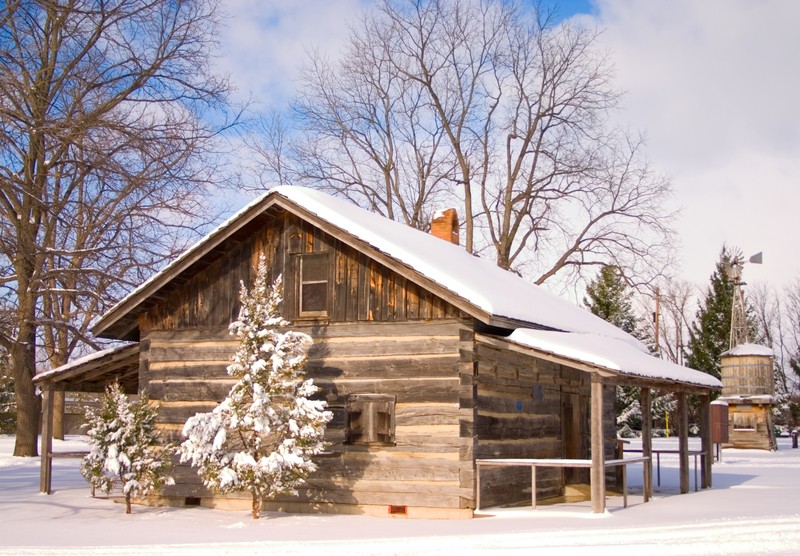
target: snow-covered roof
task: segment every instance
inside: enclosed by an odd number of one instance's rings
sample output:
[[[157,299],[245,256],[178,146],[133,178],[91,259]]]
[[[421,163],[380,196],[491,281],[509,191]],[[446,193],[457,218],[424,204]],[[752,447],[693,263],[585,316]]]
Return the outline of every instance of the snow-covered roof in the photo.
[[[721,356],[766,356],[771,357],[775,354],[771,348],[757,344],[749,343],[744,343],[736,346],[722,353]]]
[[[65,379],[69,379],[84,372],[88,368],[108,366],[111,372],[122,370],[119,365],[124,362],[131,362],[138,368],[139,343],[121,345],[97,351],[50,370],[36,374],[32,381],[38,384],[46,382],[58,382]]]
[[[114,324],[135,314],[146,299],[248,222],[275,204],[325,225],[327,230],[340,231],[339,239],[398,263],[409,271],[411,278],[415,274],[458,299],[462,308],[493,317],[517,329],[507,340],[537,350],[620,374],[652,379],[664,382],[679,382],[707,388],[721,388],[721,382],[712,376],[653,357],[639,340],[582,308],[487,261],[469,254],[464,248],[363,209],[355,205],[313,189],[294,186],[277,186],[253,201],[166,267],[133,291],[105,314],[95,328],[101,332],[115,325],[118,334],[125,327]],[[129,320],[127,326],[135,326],[135,320]]]
[[[68,371],[85,364],[99,360],[128,346],[118,346],[94,352],[82,357],[50,370],[38,373],[34,376],[34,381],[39,381],[48,379],[60,374]]]
[[[507,339],[508,341],[543,352],[604,369],[620,375],[632,376],[659,381],[675,381],[714,389],[723,387],[720,380],[708,374],[672,363],[645,353],[632,347],[629,343],[597,335],[526,329],[517,329]]]
[[[508,271],[501,269],[492,262],[471,255],[464,248],[363,209],[349,202],[334,198],[320,191],[302,187],[282,186],[271,189],[270,194],[280,195],[299,205],[319,218],[337,227],[406,265],[487,313],[494,316],[571,332],[590,333],[621,340],[643,350],[647,350],[637,339],[586,310],[545,290]]]
[[[159,272],[133,291],[105,314],[96,325],[96,331],[102,331],[136,307],[204,251],[223,241],[233,230],[275,203],[290,209],[295,206],[396,260],[465,301],[475,309],[498,319],[504,319],[530,325],[572,332],[587,333],[618,339],[646,352],[646,347],[637,339],[586,310],[545,290],[508,271],[499,268],[492,262],[471,255],[464,248],[366,210],[351,203],[310,188],[294,186],[277,186],[249,204]]]

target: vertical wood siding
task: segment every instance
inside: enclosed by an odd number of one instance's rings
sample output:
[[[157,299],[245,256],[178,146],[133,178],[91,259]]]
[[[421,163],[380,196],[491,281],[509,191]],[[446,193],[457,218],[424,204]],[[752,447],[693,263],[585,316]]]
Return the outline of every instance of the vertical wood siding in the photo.
[[[259,256],[265,256],[272,279],[282,274],[284,278],[284,316],[291,321],[297,320],[297,261],[300,254],[330,253],[328,316],[326,322],[356,322],[363,321],[396,322],[410,320],[429,320],[461,318],[460,312],[452,305],[377,262],[360,253],[297,217],[283,213],[247,229],[248,236],[228,241],[227,248],[214,251],[186,277],[176,281],[172,291],[160,292],[160,301],[152,306],[139,320],[143,338],[147,330],[172,330],[194,328],[215,328],[228,325],[238,315],[240,284],[250,285]]]

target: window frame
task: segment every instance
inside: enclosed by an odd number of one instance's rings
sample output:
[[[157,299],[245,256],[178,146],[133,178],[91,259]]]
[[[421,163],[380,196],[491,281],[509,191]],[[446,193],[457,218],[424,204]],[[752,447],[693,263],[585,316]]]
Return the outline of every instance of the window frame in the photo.
[[[329,253],[325,252],[310,253],[297,253],[297,312],[298,318],[325,318],[329,316],[330,296],[330,278],[331,274]],[[307,285],[315,285],[317,284],[324,284],[325,297],[324,302],[324,309],[320,310],[305,310],[303,305],[304,295],[304,287]],[[311,258],[316,258],[324,260],[325,276],[325,280],[304,280],[304,268],[306,261]]]
[[[751,432],[757,431],[757,416],[751,412],[732,412],[732,427],[734,431]]]

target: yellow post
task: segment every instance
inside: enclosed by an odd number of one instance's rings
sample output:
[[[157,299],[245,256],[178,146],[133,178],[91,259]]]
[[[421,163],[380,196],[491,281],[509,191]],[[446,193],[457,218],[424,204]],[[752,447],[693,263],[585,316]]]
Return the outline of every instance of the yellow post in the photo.
[[[668,412],[665,412],[666,424],[666,436],[668,439],[670,435],[669,432],[669,416]]]

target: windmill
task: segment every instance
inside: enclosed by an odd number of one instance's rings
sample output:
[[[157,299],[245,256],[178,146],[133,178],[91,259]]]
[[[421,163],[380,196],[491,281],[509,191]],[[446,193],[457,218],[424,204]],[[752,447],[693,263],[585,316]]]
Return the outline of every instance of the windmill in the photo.
[[[773,430],[772,407],[774,400],[773,352],[770,348],[750,343],[743,289],[742,272],[745,262],[741,255],[736,255],[725,267],[725,274],[734,286],[732,305],[729,349],[720,355],[720,373],[723,386],[721,400],[728,404],[729,439],[722,442],[723,446],[740,448],[777,449]],[[761,265],[763,258],[761,251],[749,258],[747,262]]]
[[[742,272],[745,262],[741,255],[737,255],[726,265],[725,272],[728,279],[733,283],[734,287],[731,315],[731,320],[729,344],[729,350],[738,345],[744,344],[749,342],[749,333],[745,310],[744,294],[742,286],[747,285],[742,280]],[[762,251],[748,258],[748,262],[755,264],[762,264],[763,260]]]

